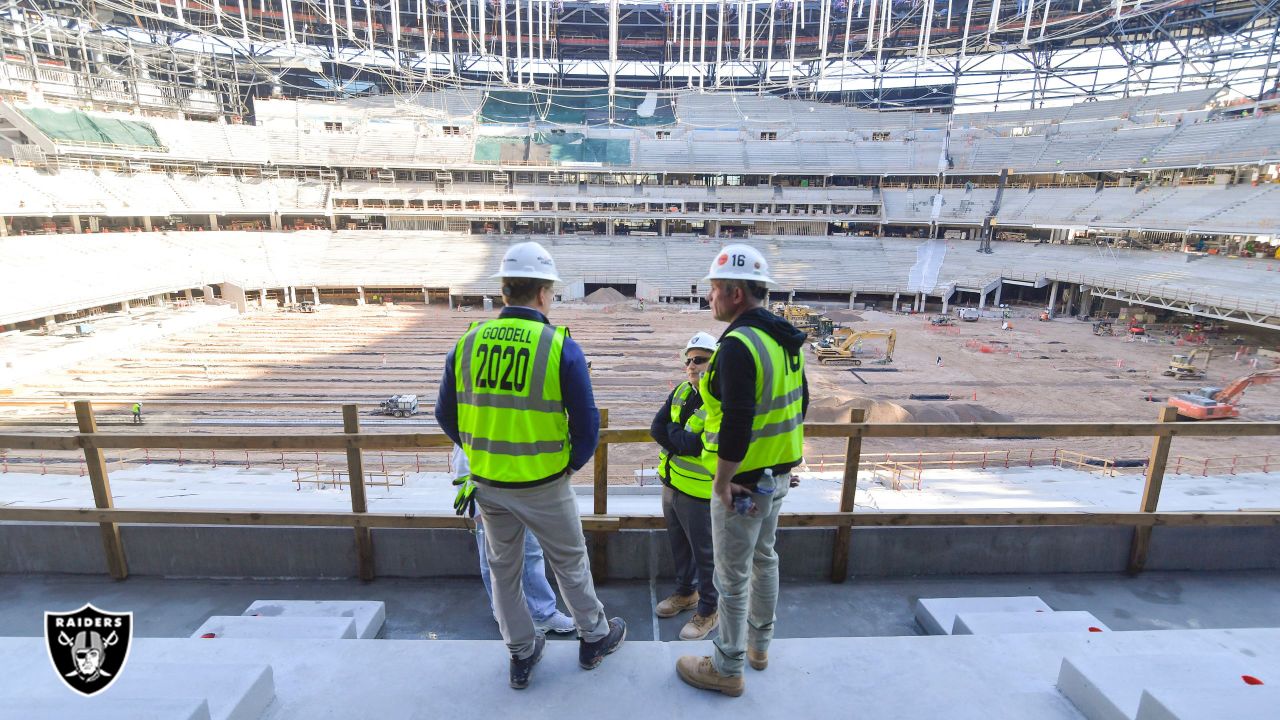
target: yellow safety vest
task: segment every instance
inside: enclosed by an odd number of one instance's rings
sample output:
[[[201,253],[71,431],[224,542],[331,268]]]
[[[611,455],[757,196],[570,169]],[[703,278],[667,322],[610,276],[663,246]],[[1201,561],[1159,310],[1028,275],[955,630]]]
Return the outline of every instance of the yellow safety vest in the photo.
[[[755,408],[749,448],[738,470],[739,474],[782,465],[792,466],[799,463],[803,454],[803,379],[804,359],[802,351],[788,352],[764,330],[752,327],[741,327],[729,333],[727,337],[737,338],[749,349],[755,364]],[[705,467],[714,474],[718,462],[719,434],[723,417],[722,403],[710,390],[714,385],[718,371],[717,357],[723,342],[713,354],[708,371],[701,378],[700,389],[706,413],[702,461]]]
[[[475,324],[456,344],[454,366],[460,441],[470,463],[471,480],[485,484],[529,486],[556,479],[567,470],[570,454],[567,422],[560,382],[561,353],[569,330],[533,320],[510,317]]]
[[[673,488],[692,497],[703,499],[711,499],[713,474],[707,471],[699,456],[671,455],[665,448],[660,451],[659,462],[659,473]],[[670,413],[671,422],[679,423],[687,403],[694,389],[691,383],[684,381],[673,392]],[[706,414],[704,408],[697,408],[683,426],[686,431],[699,435],[703,432]]]

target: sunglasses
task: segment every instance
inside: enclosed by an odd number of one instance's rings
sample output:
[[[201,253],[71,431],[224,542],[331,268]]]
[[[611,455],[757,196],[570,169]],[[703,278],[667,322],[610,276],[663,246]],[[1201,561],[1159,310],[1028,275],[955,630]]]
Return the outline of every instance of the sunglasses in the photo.
[[[687,366],[691,364],[696,365],[702,365],[707,363],[711,359],[708,357],[691,357],[685,359],[685,365]]]

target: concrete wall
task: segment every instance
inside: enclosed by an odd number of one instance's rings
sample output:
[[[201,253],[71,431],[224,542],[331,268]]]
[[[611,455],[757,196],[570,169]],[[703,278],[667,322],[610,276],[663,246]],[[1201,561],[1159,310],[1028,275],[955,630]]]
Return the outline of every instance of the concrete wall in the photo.
[[[850,576],[876,576],[1117,572],[1125,570],[1132,531],[1126,528],[1062,527],[1028,528],[939,527],[935,528],[858,528],[851,533]],[[190,527],[149,525],[121,527],[131,574],[192,577],[353,577],[356,569],[353,533],[348,528],[279,528],[207,526]],[[1148,566],[1151,570],[1225,570],[1280,569],[1280,527],[1249,528],[1155,528]],[[47,573],[100,574],[106,572],[100,534],[95,525],[69,524],[0,523],[0,573]],[[454,577],[474,574],[478,566],[474,536],[464,530],[373,530],[376,574],[388,577]],[[665,531],[623,531],[609,537],[608,554],[610,578],[629,579],[672,576],[672,565]],[[834,530],[785,529],[778,538],[783,576],[795,580],[821,580],[829,575]]]

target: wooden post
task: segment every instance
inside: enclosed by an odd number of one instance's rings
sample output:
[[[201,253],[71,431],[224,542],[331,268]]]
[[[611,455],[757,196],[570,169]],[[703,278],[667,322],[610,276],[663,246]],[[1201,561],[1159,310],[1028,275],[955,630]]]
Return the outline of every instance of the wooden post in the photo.
[[[593,483],[594,506],[592,511],[597,515],[603,515],[608,513],[607,493],[608,471],[608,445],[602,442],[597,445],[593,461],[594,470]],[[591,536],[591,561],[593,578],[597,584],[605,582],[608,573],[607,550],[608,539],[605,531],[592,531]],[[601,428],[607,428],[609,413],[607,407],[599,410]]]
[[[840,513],[853,512],[855,505],[856,486],[862,446],[862,436],[860,432],[848,437],[840,503]],[[843,583],[847,578],[849,555],[849,547],[851,539],[851,527],[845,526],[836,529],[832,558],[831,577],[832,583]],[[865,423],[866,409],[855,408],[850,411],[849,423]]]
[[[103,453],[100,449],[84,446],[85,459],[96,507],[100,509],[110,509],[114,507],[106,465]],[[104,551],[110,575],[117,580],[125,579],[128,575],[128,566],[118,525],[110,522],[102,522],[100,526],[103,541]],[[75,401],[74,405],[79,431],[85,434],[97,433],[96,421],[90,400]]]
[[[349,444],[346,451],[351,494],[352,512],[357,513],[367,513],[367,504],[363,461],[361,448]],[[359,578],[368,581],[374,579],[374,556],[370,528],[366,527],[354,527]],[[351,436],[360,433],[357,405],[347,403],[343,408],[343,418],[344,432]]]
[[[1154,513],[1157,509],[1172,440],[1172,436],[1157,436],[1153,442],[1140,509],[1143,513]],[[1145,566],[1149,552],[1152,530],[1151,526],[1135,527],[1127,571],[1131,576],[1141,572]],[[1177,422],[1177,409],[1172,407],[1163,407],[1158,418],[1161,423]]]

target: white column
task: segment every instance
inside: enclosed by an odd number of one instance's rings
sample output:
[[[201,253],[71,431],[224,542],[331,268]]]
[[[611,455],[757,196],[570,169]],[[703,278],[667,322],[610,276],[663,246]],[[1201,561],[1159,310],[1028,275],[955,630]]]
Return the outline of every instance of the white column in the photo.
[[[849,310],[854,308],[857,295],[857,291],[850,293],[849,300]]]
[[[357,305],[362,307],[366,303],[364,290],[363,287],[357,287],[358,298],[357,299]]]
[[[998,308],[1001,304],[1002,293],[1003,285],[1003,281],[995,289],[994,303]]]
[[[319,291],[317,287],[312,287],[311,289],[313,300],[313,304],[318,307],[321,304]]]
[[[142,219],[143,223],[143,227],[146,232],[152,232],[153,230],[152,218],[149,216],[144,216]]]
[[[211,213],[208,215],[208,219],[209,229],[212,231],[217,231],[220,229],[218,221],[216,214]]]
[[[422,296],[423,296],[424,304],[429,305],[430,303],[430,299],[428,289],[424,287],[425,288],[421,288]]]
[[[1059,283],[1058,281],[1052,281],[1051,290],[1048,307],[1049,316],[1052,318],[1056,316],[1056,306],[1058,297]]]
[[[981,310],[985,308],[987,296],[987,292],[984,290],[980,290],[980,296],[978,309]]]
[[[893,297],[892,310],[893,312],[897,312],[899,307],[900,293],[895,292]]]

